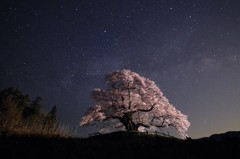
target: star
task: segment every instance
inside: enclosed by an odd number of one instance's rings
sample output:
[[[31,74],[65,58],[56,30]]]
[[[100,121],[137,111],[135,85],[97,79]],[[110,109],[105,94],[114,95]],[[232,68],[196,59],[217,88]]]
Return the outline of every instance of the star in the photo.
[[[240,112],[239,101],[240,77],[239,46],[240,36],[239,17],[240,13],[238,1],[231,1],[227,3],[223,1],[154,1],[154,3],[147,1],[132,0],[128,2],[123,1],[114,3],[103,1],[60,1],[45,2],[37,1],[30,3],[14,0],[8,3],[1,2],[1,21],[0,29],[2,30],[0,38],[0,85],[1,91],[7,87],[15,86],[20,88],[32,97],[37,96],[42,96],[45,102],[44,107],[55,104],[59,107],[59,119],[69,125],[78,125],[81,116],[93,103],[90,92],[95,88],[103,87],[105,75],[115,70],[128,69],[154,81],[166,94],[170,102],[188,115],[192,124],[189,134],[193,137],[203,137],[219,131],[236,130],[240,129],[237,120]],[[214,125],[222,123],[221,128],[216,126],[211,129],[200,127],[198,123],[204,123],[203,115],[208,122]],[[227,110],[223,118],[215,113],[218,109]]]

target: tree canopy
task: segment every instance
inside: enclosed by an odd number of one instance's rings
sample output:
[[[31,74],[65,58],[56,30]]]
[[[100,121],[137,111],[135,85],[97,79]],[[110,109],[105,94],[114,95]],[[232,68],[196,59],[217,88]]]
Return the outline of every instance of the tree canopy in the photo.
[[[99,123],[100,122],[109,122],[103,128],[102,130],[106,130],[117,127],[122,128],[128,131],[153,132],[158,132],[162,130],[162,128],[168,127],[172,127],[176,129],[179,134],[183,137],[187,137],[187,131],[190,124],[188,120],[187,121],[187,116],[183,114],[173,106],[163,94],[154,81],[141,76],[138,74],[129,70],[123,69],[125,70],[115,71],[107,74],[105,79],[107,85],[105,89],[100,89],[98,88],[94,89],[91,95],[95,102],[95,105],[89,109],[81,119],[80,122],[80,126]]]

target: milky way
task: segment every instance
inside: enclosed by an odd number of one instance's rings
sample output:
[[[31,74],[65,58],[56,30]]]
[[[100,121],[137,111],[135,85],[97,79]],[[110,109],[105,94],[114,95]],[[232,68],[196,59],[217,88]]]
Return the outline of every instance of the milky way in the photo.
[[[240,72],[240,2],[227,0],[221,1],[210,1],[158,0],[102,1],[83,0],[79,1],[25,1],[9,0],[0,2],[0,63],[0,90],[14,85],[25,94],[29,94],[31,99],[41,95],[46,110],[56,104],[58,108],[58,117],[61,122],[73,126],[77,126],[82,115],[93,103],[90,97],[90,93],[94,87],[104,87],[104,75],[112,71],[125,68],[136,72],[156,82],[172,104],[188,116],[191,124],[188,134],[192,137],[201,137],[220,132],[240,129]]]

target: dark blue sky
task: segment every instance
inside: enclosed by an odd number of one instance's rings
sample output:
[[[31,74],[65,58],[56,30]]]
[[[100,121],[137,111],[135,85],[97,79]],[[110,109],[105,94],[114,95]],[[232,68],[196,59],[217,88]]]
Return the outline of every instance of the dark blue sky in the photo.
[[[73,126],[78,125],[80,118],[93,103],[90,97],[90,92],[97,87],[104,87],[103,79],[106,74],[114,70],[126,68],[136,72],[143,76],[155,81],[171,103],[188,116],[191,123],[189,134],[192,138],[207,136],[216,133],[240,129],[240,22],[240,2],[236,0],[204,0],[200,1],[194,0],[108,0],[95,1],[91,0],[45,1],[34,1],[2,0],[0,6],[0,90],[13,86],[17,87],[25,94],[29,94],[32,100],[37,96],[42,97],[45,110],[49,110],[55,103],[58,108],[58,117],[61,122]]]

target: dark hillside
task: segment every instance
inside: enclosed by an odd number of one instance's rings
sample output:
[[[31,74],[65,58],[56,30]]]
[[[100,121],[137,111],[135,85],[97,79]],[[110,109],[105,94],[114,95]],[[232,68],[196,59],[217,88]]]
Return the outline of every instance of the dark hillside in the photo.
[[[0,138],[0,147],[2,156],[8,156],[4,158],[22,158],[26,159],[35,158],[49,158],[66,159],[87,158],[91,159],[98,158],[140,158],[158,158],[171,159],[182,158],[186,159],[205,158],[239,158],[240,146],[240,140],[239,136],[240,132],[235,132],[235,135],[231,135],[231,137],[222,137],[225,135],[229,135],[229,133],[219,135],[221,140],[215,135],[208,138],[183,140],[174,138],[170,138],[152,135],[147,135],[134,133],[120,132],[116,132],[114,133],[95,136],[84,139],[74,138],[46,137],[40,136],[6,136],[2,135]]]

